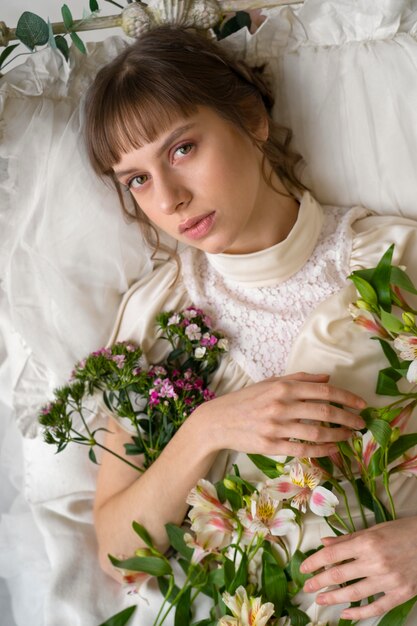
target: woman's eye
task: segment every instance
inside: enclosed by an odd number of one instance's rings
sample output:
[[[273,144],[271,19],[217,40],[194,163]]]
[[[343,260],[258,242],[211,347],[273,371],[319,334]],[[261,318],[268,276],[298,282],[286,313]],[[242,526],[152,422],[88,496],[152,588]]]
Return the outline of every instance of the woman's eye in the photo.
[[[138,189],[144,185],[147,181],[149,176],[145,175],[137,175],[132,178],[128,181],[127,186],[130,189]]]
[[[193,146],[193,144],[189,143],[188,144],[184,144],[178,147],[175,151],[177,153],[182,156],[186,155],[192,150]]]

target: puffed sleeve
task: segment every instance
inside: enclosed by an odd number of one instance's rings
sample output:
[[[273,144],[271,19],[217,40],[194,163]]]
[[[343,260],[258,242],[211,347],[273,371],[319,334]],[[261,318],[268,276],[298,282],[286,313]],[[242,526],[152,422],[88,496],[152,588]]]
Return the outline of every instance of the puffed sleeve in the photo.
[[[378,342],[370,340],[370,334],[353,322],[348,309],[350,303],[358,298],[353,282],[346,280],[346,286],[320,304],[304,325],[302,331],[295,342],[290,355],[287,369],[288,373],[300,370],[319,373],[329,373],[334,384],[349,389],[362,396],[370,405],[382,406],[390,400],[375,394],[378,371],[388,365]],[[371,215],[358,219],[351,224],[351,241],[346,275],[355,270],[374,267],[391,244],[395,244],[393,260],[394,264],[404,266],[413,282],[417,285],[417,222],[408,218]],[[407,295],[407,300],[412,302],[414,298]]]

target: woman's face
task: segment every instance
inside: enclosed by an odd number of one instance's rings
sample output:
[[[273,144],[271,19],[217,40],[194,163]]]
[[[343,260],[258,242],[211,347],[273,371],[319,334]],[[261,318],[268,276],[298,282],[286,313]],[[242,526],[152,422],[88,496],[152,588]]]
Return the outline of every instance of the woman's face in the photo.
[[[114,170],[119,181],[129,189],[143,212],[158,227],[179,241],[211,253],[245,253],[259,250],[275,242],[266,241],[271,225],[269,218],[270,195],[275,192],[266,183],[262,174],[262,153],[249,137],[207,107],[199,107],[196,114],[186,118],[180,118],[154,141],[122,155]]]

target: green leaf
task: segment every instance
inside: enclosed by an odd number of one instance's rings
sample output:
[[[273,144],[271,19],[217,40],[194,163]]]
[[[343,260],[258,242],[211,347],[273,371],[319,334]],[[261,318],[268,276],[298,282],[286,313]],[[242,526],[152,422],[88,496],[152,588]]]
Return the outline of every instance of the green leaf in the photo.
[[[91,461],[96,464],[98,465],[98,463],[95,452],[93,448],[94,447],[90,447],[88,455]]]
[[[379,342],[384,353],[384,354],[392,367],[397,369],[401,367],[401,363],[395,351],[388,342],[380,338],[376,337],[375,339]]]
[[[365,420],[367,428],[368,428],[377,442],[378,442],[382,449],[385,449],[389,443],[392,431],[391,427],[389,425],[386,421],[380,419],[370,418],[366,418]]]
[[[153,543],[151,538],[148,532],[144,526],[133,520],[132,525],[133,529],[137,535],[141,538],[148,547],[153,548]]]
[[[93,13],[99,11],[99,6],[97,0],[89,0],[89,7],[91,12]]]
[[[391,283],[413,294],[417,295],[417,290],[414,286],[411,280],[405,272],[399,267],[393,266],[392,268],[391,279]]]
[[[291,622],[291,626],[306,626],[310,621],[310,617],[305,613],[299,609],[295,607],[288,606],[286,609]]]
[[[338,626],[352,626],[353,623],[352,620],[344,619],[340,619],[338,623]]]
[[[110,555],[108,555],[111,562],[115,567],[132,571],[136,571],[148,573],[152,576],[163,576],[172,574],[172,569],[169,563],[165,560],[161,558],[152,556],[150,557],[134,557],[124,560],[120,560]]]
[[[406,622],[406,620],[409,614],[417,600],[417,596],[414,597],[402,604],[396,607],[387,613],[382,619],[377,626],[403,626]]]
[[[390,283],[391,281],[392,259],[394,248],[394,244],[392,244],[384,254],[378,263],[373,275],[372,283],[376,290],[380,306],[386,311],[391,311],[391,298]]]
[[[401,435],[390,447],[388,454],[388,463],[391,463],[401,456],[411,448],[417,445],[417,433],[413,433],[411,434]]]
[[[189,626],[191,618],[191,588],[189,585],[179,600],[176,608],[175,615],[174,626]]]
[[[403,322],[394,315],[383,310],[381,310],[381,322],[384,327],[387,331],[395,333],[399,333],[403,331]]]
[[[60,52],[61,52],[67,62],[69,59],[69,47],[67,42],[65,38],[61,35],[56,35],[55,40],[56,46]],[[103,398],[108,408],[112,411],[112,407],[110,407],[106,394],[103,394]]]
[[[48,26],[47,22],[37,15],[31,12],[25,11],[18,20],[16,31],[16,37],[31,50],[34,50],[35,46],[39,45],[43,45],[48,42],[49,34]]]
[[[234,564],[232,560],[226,557],[224,557],[224,572],[225,586],[227,591],[229,591],[229,589],[235,576],[235,569]]]
[[[134,605],[116,614],[100,625],[101,626],[125,626],[128,622],[135,611],[136,611],[137,607],[138,606]]]
[[[190,561],[193,554],[193,549],[187,546],[184,540],[184,535],[187,531],[171,523],[165,524],[165,527],[170,541],[170,545],[182,556],[188,561]]]
[[[61,8],[61,12],[64,24],[67,31],[69,31],[73,24],[73,19],[72,14],[69,8],[65,3]]]
[[[263,567],[262,570],[262,594],[266,601],[269,601],[273,603],[275,608],[275,614],[279,616],[281,615],[288,592],[287,581],[283,568],[278,565],[274,559],[268,552],[264,552],[262,556]]]
[[[401,375],[397,372],[391,368],[387,368],[379,371],[376,388],[376,393],[380,395],[396,396],[401,394],[395,381],[400,379]]]
[[[357,290],[361,296],[364,301],[373,306],[378,306],[378,300],[377,295],[371,284],[362,278],[355,274],[352,274],[349,278],[352,280]]]
[[[249,459],[253,462],[256,467],[261,470],[264,474],[270,478],[275,478],[281,476],[283,472],[277,468],[277,462],[269,458],[262,455],[256,454],[248,454]]]
[[[70,37],[72,41],[77,48],[81,53],[86,54],[87,52],[86,48],[83,42],[76,32],[70,32]]]
[[[384,460],[382,448],[378,448],[373,454],[369,462],[368,471],[371,476],[374,477],[380,476],[383,471],[384,467]],[[368,507],[372,510],[373,507]]]
[[[236,591],[238,587],[242,585],[242,586],[246,587],[247,583],[248,573],[248,558],[246,553],[244,553],[241,560],[240,564],[232,581],[229,586],[228,591],[233,595]]]
[[[311,574],[302,574],[300,571],[300,566],[302,562],[306,559],[306,555],[301,552],[300,550],[296,550],[292,556],[287,568],[289,571],[291,578],[299,588],[303,587],[306,580],[312,576]]]
[[[17,47],[21,44],[14,44],[5,48],[1,54],[0,55],[0,69],[6,60],[16,47]]]

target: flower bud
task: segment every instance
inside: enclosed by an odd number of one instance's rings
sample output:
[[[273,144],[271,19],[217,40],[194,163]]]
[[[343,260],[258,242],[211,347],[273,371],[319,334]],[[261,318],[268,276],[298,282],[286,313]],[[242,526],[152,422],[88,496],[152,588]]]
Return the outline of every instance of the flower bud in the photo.
[[[358,299],[356,302],[356,306],[360,309],[372,312],[373,309],[372,308],[366,301],[362,299]]]
[[[236,486],[236,484],[231,480],[227,478],[226,477],[223,481],[223,483],[226,488],[227,489],[233,491],[237,491]]]
[[[413,314],[409,312],[403,312],[402,314],[402,318],[404,323],[407,327],[411,327],[410,330],[414,326],[415,322],[415,318]]]
[[[135,556],[140,557],[147,557],[151,556],[152,553],[151,552],[148,548],[140,548],[135,551]]]
[[[357,454],[360,455],[362,454],[363,445],[362,438],[363,437],[353,437],[352,442],[353,447]]]
[[[401,434],[401,429],[398,427],[394,427],[392,430],[390,438],[390,442],[391,444],[398,440]]]

